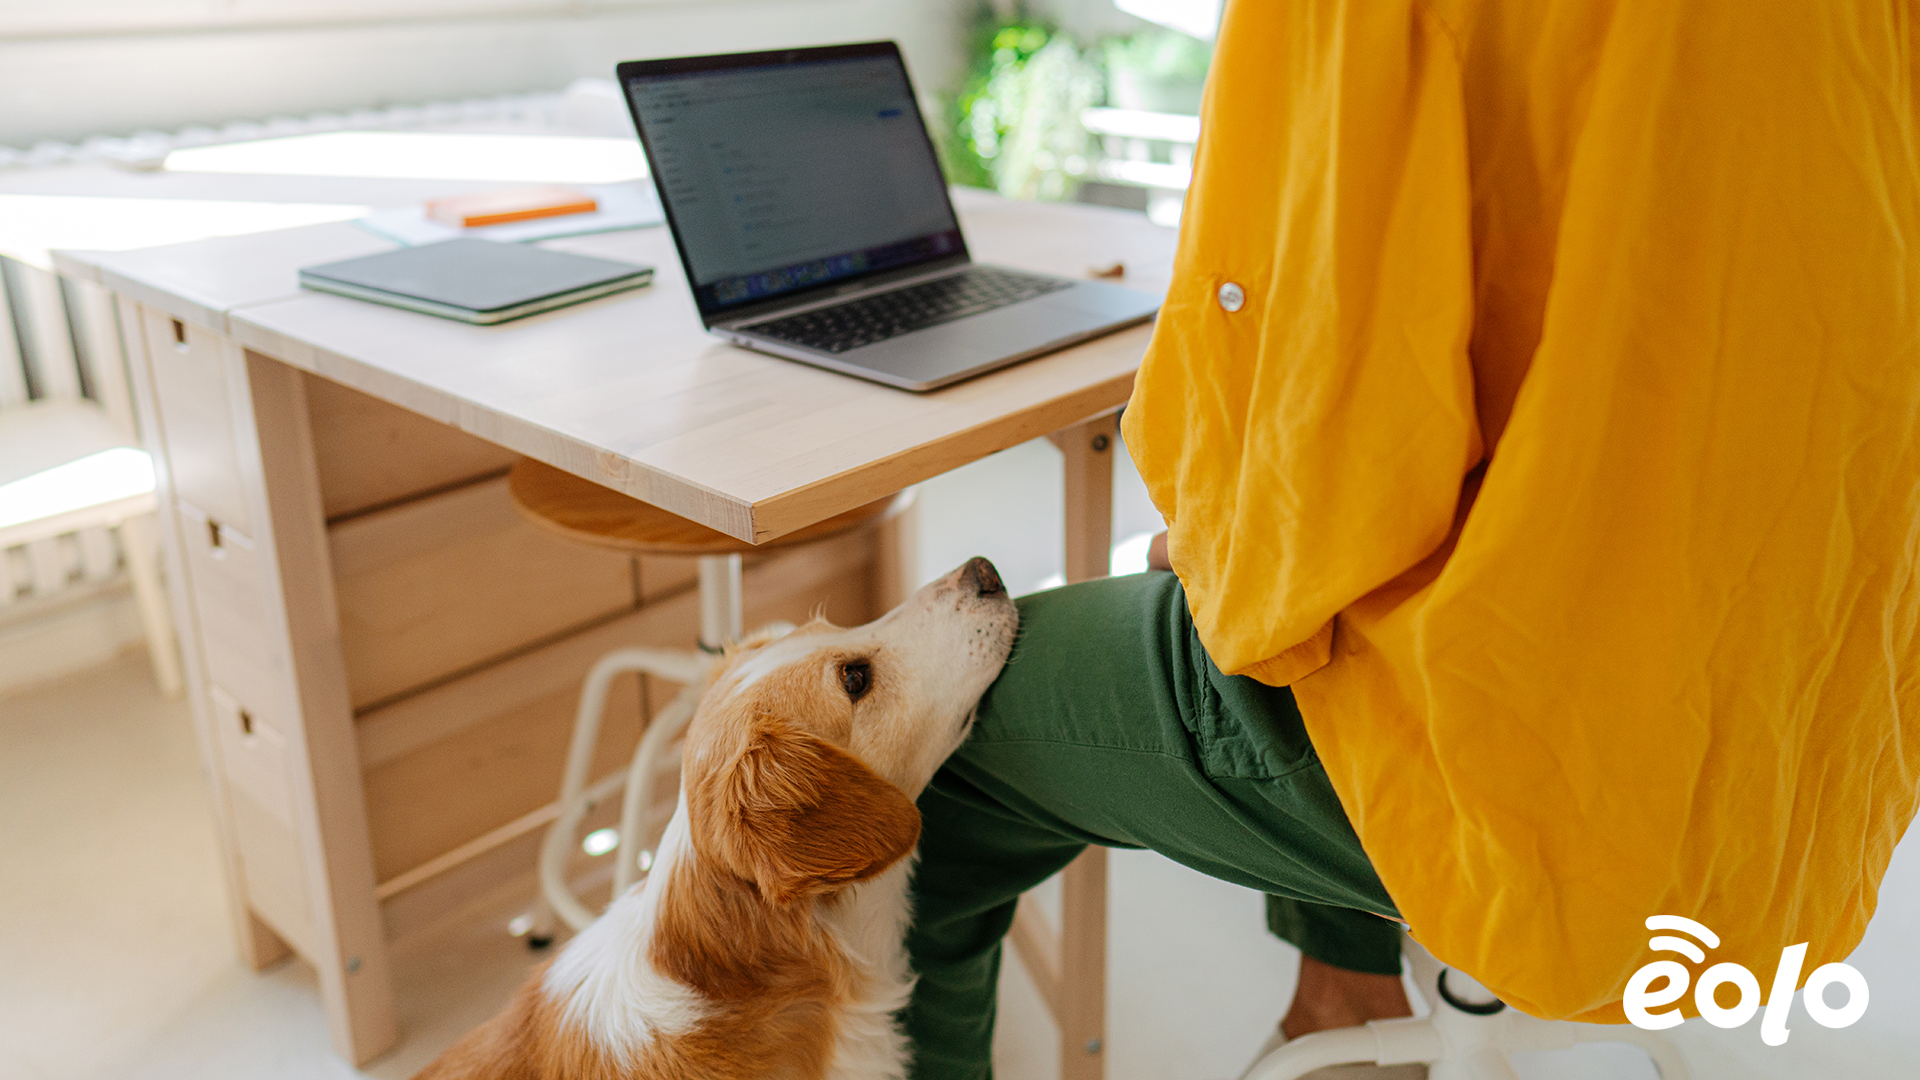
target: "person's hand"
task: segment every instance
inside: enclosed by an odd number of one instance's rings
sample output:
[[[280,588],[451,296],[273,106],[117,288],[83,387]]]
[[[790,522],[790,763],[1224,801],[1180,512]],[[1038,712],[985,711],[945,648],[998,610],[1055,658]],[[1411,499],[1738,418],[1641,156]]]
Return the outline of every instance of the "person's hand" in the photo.
[[[1168,550],[1168,534],[1165,530],[1154,536],[1150,542],[1147,557],[1147,566],[1149,570],[1172,571]]]

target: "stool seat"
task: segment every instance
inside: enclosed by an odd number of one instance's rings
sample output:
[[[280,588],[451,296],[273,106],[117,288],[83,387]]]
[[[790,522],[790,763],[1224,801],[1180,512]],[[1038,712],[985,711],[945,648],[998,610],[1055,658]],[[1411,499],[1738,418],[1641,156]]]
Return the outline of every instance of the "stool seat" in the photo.
[[[522,456],[510,469],[509,490],[516,509],[531,523],[575,541],[640,554],[663,555],[720,556],[766,551],[823,539],[849,531],[887,514],[906,495],[888,496],[756,546],[540,461]]]

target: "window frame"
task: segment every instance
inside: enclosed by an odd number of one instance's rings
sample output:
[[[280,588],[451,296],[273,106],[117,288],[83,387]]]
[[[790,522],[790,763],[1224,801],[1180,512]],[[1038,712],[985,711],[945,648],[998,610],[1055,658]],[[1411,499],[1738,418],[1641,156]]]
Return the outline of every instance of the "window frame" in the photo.
[[[687,3],[683,0],[80,0],[68,5],[50,5],[41,0],[0,0],[0,42],[79,38],[322,27],[334,27],[504,19],[582,17]]]

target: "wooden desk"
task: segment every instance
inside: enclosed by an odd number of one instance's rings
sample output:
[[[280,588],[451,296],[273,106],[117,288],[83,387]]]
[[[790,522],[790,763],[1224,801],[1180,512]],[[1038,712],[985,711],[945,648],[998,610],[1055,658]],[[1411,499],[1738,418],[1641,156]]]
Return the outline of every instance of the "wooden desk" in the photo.
[[[171,571],[204,753],[214,780],[241,950],[257,966],[294,950],[315,964],[339,1052],[359,1064],[396,1039],[386,939],[508,872],[524,872],[551,805],[542,799],[503,823],[499,807],[536,759],[563,746],[572,693],[590,660],[615,644],[682,636],[673,598],[691,600],[684,569],[532,543],[502,520],[497,474],[514,452],[532,456],[746,540],[765,541],[1039,435],[1052,434],[1066,456],[1067,579],[1104,575],[1110,546],[1113,414],[1125,401],[1151,329],[1140,327],[930,394],[914,395],[733,348],[702,332],[667,231],[654,229],[553,241],[547,246],[654,264],[653,287],[497,327],[479,328],[297,289],[298,267],[390,246],[350,225],[334,224],[122,253],[59,253],[57,267],[114,293],[144,435],[161,468]],[[1134,286],[1164,291],[1174,235],[1135,215],[1089,207],[1014,203],[964,190],[956,198],[976,259],[1073,275],[1123,260]],[[1065,924],[1058,939],[1026,908],[1014,938],[1062,1028],[1064,1078],[1102,1074],[1106,860],[1094,849],[1066,873]],[[749,621],[772,616],[782,602],[826,590],[858,619],[892,598],[871,571],[885,554],[870,548],[771,556],[748,572]],[[631,735],[656,688],[635,686]]]

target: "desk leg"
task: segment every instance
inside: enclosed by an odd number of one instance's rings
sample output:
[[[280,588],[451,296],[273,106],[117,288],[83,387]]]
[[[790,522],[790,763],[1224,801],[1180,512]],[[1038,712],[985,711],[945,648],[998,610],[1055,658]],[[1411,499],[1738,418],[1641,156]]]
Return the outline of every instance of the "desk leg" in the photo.
[[[288,734],[290,767],[314,928],[311,952],[335,1050],[351,1064],[361,1065],[392,1047],[398,1035],[383,923],[378,903],[357,742],[342,652],[331,563],[302,374],[295,369],[249,351],[244,359],[259,454],[257,475],[248,485],[263,496],[280,614],[285,636],[278,644],[291,674],[289,715],[298,721]]]
[[[1049,436],[1064,454],[1065,579],[1071,583],[1109,576],[1111,553],[1114,446],[1118,438],[1116,414],[1107,414]]]
[[[1022,899],[1012,939],[1029,972],[1034,974],[1060,1031],[1060,1080],[1102,1080],[1105,1074],[1106,963],[1107,945],[1107,850],[1092,846],[1063,871],[1062,926],[1056,938],[1029,898]],[[1114,447],[1117,439],[1116,415],[1107,414],[1051,435],[1064,457],[1065,527],[1065,577],[1069,583],[1107,576],[1110,562]]]

